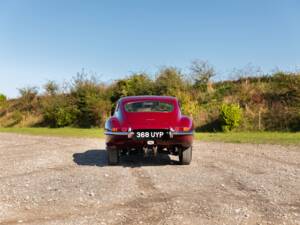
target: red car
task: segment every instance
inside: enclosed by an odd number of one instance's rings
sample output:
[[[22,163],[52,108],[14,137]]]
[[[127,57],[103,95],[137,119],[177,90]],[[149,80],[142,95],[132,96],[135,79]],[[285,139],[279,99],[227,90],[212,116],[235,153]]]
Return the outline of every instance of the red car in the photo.
[[[105,124],[106,146],[108,154],[108,160],[109,164],[117,164],[121,154],[128,154],[134,151],[147,155],[155,156],[159,153],[164,153],[178,155],[180,164],[190,164],[192,157],[193,129],[193,123],[190,118],[181,114],[180,107],[178,101],[175,97],[163,96],[132,96],[119,99],[113,116],[108,119]]]

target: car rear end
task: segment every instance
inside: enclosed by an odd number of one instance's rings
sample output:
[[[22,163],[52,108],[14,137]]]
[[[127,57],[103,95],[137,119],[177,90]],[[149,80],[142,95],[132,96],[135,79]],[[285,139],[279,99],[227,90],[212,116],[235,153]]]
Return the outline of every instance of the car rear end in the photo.
[[[178,154],[178,149],[185,149],[191,147],[193,140],[193,126],[190,119],[181,115],[178,102],[176,98],[156,97],[147,97],[145,98],[132,98],[120,100],[119,112],[117,112],[118,124],[105,132],[107,138],[106,142],[108,147],[117,149],[128,152],[135,150],[144,150],[144,154],[150,152],[154,154],[158,152],[165,152],[174,154]]]

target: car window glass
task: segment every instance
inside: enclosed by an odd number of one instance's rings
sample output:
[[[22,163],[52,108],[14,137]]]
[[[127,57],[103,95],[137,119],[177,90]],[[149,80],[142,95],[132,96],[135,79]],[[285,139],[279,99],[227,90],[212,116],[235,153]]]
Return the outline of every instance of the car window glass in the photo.
[[[140,101],[136,102],[130,102],[125,104],[125,110],[128,112],[172,112],[174,108],[173,104],[165,102],[157,101]]]

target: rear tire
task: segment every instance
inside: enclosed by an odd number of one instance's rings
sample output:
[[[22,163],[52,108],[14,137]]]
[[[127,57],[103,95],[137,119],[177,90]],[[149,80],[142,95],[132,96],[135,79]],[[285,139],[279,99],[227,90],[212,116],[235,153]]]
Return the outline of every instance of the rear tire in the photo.
[[[119,162],[119,150],[114,148],[107,148],[108,160],[108,164],[111,165],[117,165]]]
[[[190,148],[184,149],[180,149],[179,154],[179,161],[181,165],[189,165],[191,163],[192,159],[192,146],[188,147]]]

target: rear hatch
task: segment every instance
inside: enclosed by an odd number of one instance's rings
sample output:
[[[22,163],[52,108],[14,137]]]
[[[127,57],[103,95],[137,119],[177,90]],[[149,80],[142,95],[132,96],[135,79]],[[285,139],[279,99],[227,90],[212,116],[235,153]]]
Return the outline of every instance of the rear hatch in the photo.
[[[124,103],[124,112],[125,120],[129,128],[130,126],[133,130],[150,129],[169,129],[175,125],[177,121],[177,116],[178,112],[174,102],[170,101],[166,101],[159,99],[142,99],[138,100],[132,101]]]
[[[140,112],[134,113],[136,112],[129,112],[131,113],[126,113],[126,117],[125,121],[126,121],[128,127],[131,127],[132,130],[155,129],[153,130],[162,129],[169,129],[172,127],[174,127],[177,121],[177,117],[175,113],[171,112]]]

